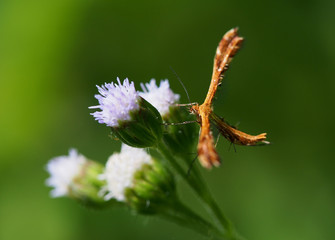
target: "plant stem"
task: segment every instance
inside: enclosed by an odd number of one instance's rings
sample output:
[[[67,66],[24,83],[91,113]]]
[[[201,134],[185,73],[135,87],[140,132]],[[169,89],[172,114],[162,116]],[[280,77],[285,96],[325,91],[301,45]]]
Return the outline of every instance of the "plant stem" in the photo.
[[[218,229],[198,215],[181,203],[178,199],[174,198],[175,200],[166,205],[157,212],[163,217],[173,221],[173,222],[177,223],[194,230],[203,235],[207,237],[211,237],[213,239],[225,239],[222,233]]]
[[[206,207],[209,212],[215,220],[216,222],[221,228],[224,231],[228,234],[233,234],[233,227],[231,223],[223,214],[221,210],[218,206],[204,181],[202,176],[201,176],[200,172],[196,166],[193,166],[193,168],[188,177],[192,182],[196,182],[199,187],[195,190],[200,197],[206,205]]]
[[[196,193],[206,206],[206,208],[215,220],[226,237],[226,239],[232,239],[230,240],[240,239],[234,229],[230,221],[223,215],[221,211],[208,189],[204,182],[198,169],[194,166],[192,170],[189,175],[184,170],[176,160],[175,158],[166,147],[162,141],[158,145],[158,149],[160,152],[169,162],[178,173],[188,184]]]

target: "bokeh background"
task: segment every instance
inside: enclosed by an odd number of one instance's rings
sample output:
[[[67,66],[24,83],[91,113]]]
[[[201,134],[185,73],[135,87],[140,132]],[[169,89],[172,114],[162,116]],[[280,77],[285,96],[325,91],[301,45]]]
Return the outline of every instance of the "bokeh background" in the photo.
[[[90,114],[89,106],[97,104],[93,96],[97,91],[95,85],[126,77],[137,83],[168,78],[174,91],[180,93],[182,102],[188,102],[186,95],[169,66],[179,75],[188,90],[191,100],[202,102],[209,86],[214,53],[219,40],[226,31],[235,26],[240,27],[240,34],[246,38],[244,46],[234,60],[215,102],[215,111],[233,124],[240,122],[239,128],[253,134],[265,131],[273,144],[265,147],[237,147],[236,154],[222,138],[217,146],[224,163],[220,168],[202,171],[220,206],[234,223],[243,236],[250,240],[335,239],[334,111],[335,75],[335,0],[234,1],[147,1],[77,0],[25,1],[1,0],[0,5],[0,207],[0,240],[25,239],[71,240],[102,239],[206,239],[192,231],[154,217],[134,216],[124,209],[113,208],[103,211],[89,210],[66,198],[51,199],[44,183],[48,175],[43,168],[51,157],[67,154],[69,147],[75,147],[87,157],[104,163],[111,153],[118,150],[121,145],[108,137],[109,129],[97,123]],[[204,214],[200,204],[186,187],[181,187],[179,191],[183,199],[201,214]]]

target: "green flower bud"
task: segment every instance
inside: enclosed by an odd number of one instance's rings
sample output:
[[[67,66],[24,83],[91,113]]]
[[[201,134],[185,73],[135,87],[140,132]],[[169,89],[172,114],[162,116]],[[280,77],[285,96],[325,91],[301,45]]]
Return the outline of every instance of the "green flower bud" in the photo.
[[[148,102],[144,98],[139,97],[138,103],[140,108],[136,111],[130,112],[131,120],[127,121],[119,121],[120,126],[112,128],[112,136],[118,138],[124,143],[130,146],[140,148],[150,147],[155,146],[162,136],[163,132],[163,125],[161,116],[157,110]]]
[[[189,159],[192,152],[194,152],[195,146],[197,144],[198,132],[198,128],[197,124],[191,123],[186,123],[195,120],[193,115],[189,114],[189,112],[184,108],[173,106],[171,105],[169,114],[163,119],[167,124],[164,131],[163,138],[162,137],[163,142],[173,155],[175,155],[184,159]]]
[[[177,107],[176,104],[179,100],[180,96],[174,93],[170,88],[168,80],[162,80],[157,87],[156,82],[153,78],[149,83],[141,84],[143,92],[140,92],[140,96],[147,100],[149,102],[158,110],[166,124],[165,129],[163,136],[163,142],[171,152],[173,154],[183,158],[187,155],[187,159],[189,159],[189,154],[193,152],[196,142],[198,136],[197,125],[195,124],[183,124],[184,122],[195,121],[195,116],[190,114],[185,108]]]
[[[106,186],[102,187],[105,189],[105,195],[104,197],[106,200],[115,199],[120,202],[128,204],[131,209],[139,213],[154,213],[168,201],[171,201],[175,196],[175,184],[173,176],[170,173],[160,162],[153,159],[145,150],[138,148],[134,148],[123,144],[120,153],[114,153],[107,161],[104,173],[102,175],[102,179],[106,180]]]
[[[175,194],[175,183],[173,178],[170,172],[165,168],[162,165],[159,161],[153,160],[152,159],[152,163],[143,165],[141,169],[136,172],[133,179],[133,186],[126,189],[125,194],[127,203],[132,207],[136,212],[144,214],[153,214],[157,212],[167,204],[174,200],[176,198]]]

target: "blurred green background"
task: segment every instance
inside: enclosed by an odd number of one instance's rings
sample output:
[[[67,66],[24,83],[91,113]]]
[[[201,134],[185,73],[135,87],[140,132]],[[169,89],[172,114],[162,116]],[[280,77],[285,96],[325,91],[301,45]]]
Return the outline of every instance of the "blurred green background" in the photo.
[[[222,209],[234,223],[243,236],[250,240],[335,239],[334,113],[335,73],[335,0],[281,1],[144,1],[70,0],[40,1],[0,0],[0,6],[0,132],[0,239],[68,240],[103,239],[206,239],[189,230],[153,217],[132,216],[127,210],[114,208],[104,211],[89,210],[66,198],[52,199],[44,182],[48,175],[44,169],[48,160],[55,156],[67,154],[69,148],[74,147],[89,158],[104,162],[111,153],[119,149],[120,144],[109,139],[108,128],[95,122],[88,107],[97,103],[93,96],[97,91],[95,85],[129,77],[139,88],[139,83],[148,81],[152,78],[161,79],[168,78],[174,91],[180,93],[182,102],[188,102],[185,93],[169,67],[173,68],[181,78],[189,92],[192,101],[202,102],[208,89],[215,50],[219,40],[226,31],[237,25],[246,40],[244,46],[234,60],[215,102],[215,112],[224,117],[232,124],[240,122],[239,128],[251,134],[266,132],[273,145],[259,148],[238,146],[236,154],[222,138],[217,147],[223,160],[222,166],[211,171],[203,170],[206,180]],[[202,207],[187,188],[183,187],[178,190],[186,201],[203,215]]]

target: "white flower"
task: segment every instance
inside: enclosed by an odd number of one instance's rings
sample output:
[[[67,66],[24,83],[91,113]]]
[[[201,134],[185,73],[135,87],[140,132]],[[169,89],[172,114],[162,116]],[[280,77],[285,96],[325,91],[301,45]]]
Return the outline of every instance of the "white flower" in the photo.
[[[91,113],[99,123],[103,123],[111,127],[119,127],[119,121],[126,121],[131,119],[130,112],[139,109],[139,105],[138,100],[139,100],[139,96],[135,89],[133,81],[130,84],[127,78],[123,81],[122,85],[118,77],[117,80],[118,84],[114,83],[106,83],[102,87],[97,86],[98,90],[100,94],[95,95],[95,97],[99,102],[100,105],[94,106],[89,107],[90,109],[99,108],[103,111],[96,111],[98,112]]]
[[[120,153],[116,153],[110,156],[106,164],[105,172],[101,176],[100,180],[106,180],[107,184],[102,191],[108,194],[105,195],[105,200],[110,200],[108,199],[114,198],[119,201],[124,201],[125,197],[124,192],[126,188],[133,186],[133,177],[135,172],[140,169],[145,164],[152,163],[151,157],[145,150],[138,148],[134,148],[127,145],[123,144]]]
[[[159,87],[156,84],[155,78],[154,80],[153,78],[150,82],[145,84],[141,83],[141,87],[143,91],[144,92],[139,92],[139,95],[154,106],[159,112],[162,116],[163,116],[169,113],[169,107],[179,101],[180,96],[178,94],[174,94],[170,88],[169,83],[167,79],[161,81]]]
[[[59,156],[54,158],[49,161],[45,169],[49,172],[50,176],[51,177],[46,180],[46,184],[55,188],[51,192],[51,197],[59,197],[68,195],[69,191],[69,187],[72,182],[74,177],[75,177],[79,174],[82,167],[86,162],[88,160],[84,156],[79,154],[76,149],[69,149],[69,156]]]

